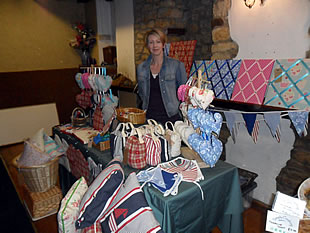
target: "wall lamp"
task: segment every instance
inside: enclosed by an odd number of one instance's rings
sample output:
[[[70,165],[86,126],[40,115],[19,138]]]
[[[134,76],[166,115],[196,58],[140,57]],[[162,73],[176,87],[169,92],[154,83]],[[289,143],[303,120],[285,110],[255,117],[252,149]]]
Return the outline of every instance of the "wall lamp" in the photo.
[[[245,5],[249,8],[251,9],[255,3],[255,0],[244,0]],[[261,4],[259,5],[263,5],[265,0],[260,0]]]

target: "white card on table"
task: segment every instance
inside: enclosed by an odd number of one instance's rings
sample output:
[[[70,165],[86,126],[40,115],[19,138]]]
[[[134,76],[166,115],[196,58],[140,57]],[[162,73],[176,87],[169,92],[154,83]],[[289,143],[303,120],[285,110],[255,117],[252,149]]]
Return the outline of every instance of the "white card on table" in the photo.
[[[298,233],[299,223],[299,218],[297,217],[279,213],[272,211],[268,210],[267,214],[266,225],[265,230],[269,232],[273,232],[277,233],[281,232],[282,233]]]

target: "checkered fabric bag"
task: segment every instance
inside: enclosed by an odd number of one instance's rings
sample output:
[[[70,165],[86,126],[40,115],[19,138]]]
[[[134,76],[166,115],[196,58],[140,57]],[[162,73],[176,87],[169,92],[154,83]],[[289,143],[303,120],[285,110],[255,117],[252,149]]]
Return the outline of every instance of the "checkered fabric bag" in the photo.
[[[97,130],[103,130],[104,126],[104,123],[102,109],[99,105],[97,105],[93,115],[93,128]]]
[[[142,137],[141,133],[139,129],[136,129],[138,135],[134,135],[130,136],[127,138],[124,150],[124,154],[123,163],[128,165],[134,168],[139,169],[145,168],[147,164],[146,161],[146,145]]]
[[[78,179],[83,176],[86,180],[89,185],[90,170],[89,172],[89,165],[84,156],[82,152],[78,149],[77,149],[71,144],[67,150],[66,154],[70,164],[70,167],[72,175]]]

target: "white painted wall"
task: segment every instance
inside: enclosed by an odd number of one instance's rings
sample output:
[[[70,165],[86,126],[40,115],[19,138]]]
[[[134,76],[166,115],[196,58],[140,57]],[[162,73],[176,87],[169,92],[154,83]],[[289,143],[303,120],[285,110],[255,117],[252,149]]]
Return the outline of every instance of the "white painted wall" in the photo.
[[[239,46],[238,59],[251,58],[305,58],[305,53],[310,47],[310,38],[308,34],[308,29],[310,25],[310,0],[266,0],[264,5],[260,6],[260,1],[256,0],[254,7],[250,9],[245,6],[243,0],[232,0],[232,4],[228,17],[230,28],[231,37]],[[254,198],[267,204],[271,204],[273,200],[273,195],[276,191],[276,183],[275,179],[290,157],[290,152],[295,139],[293,131],[290,128],[290,121],[282,118],[281,123],[281,131],[282,129],[281,143],[277,143],[272,137],[269,130],[264,122],[260,123],[260,133],[257,144],[252,141],[245,127],[240,127],[236,142],[234,144],[230,137],[226,146],[227,161],[237,166],[253,171],[259,175],[257,179],[258,186],[253,193]]]
[[[118,64],[117,69],[118,73],[122,73],[130,79],[134,81],[136,80],[136,74],[135,69],[136,71],[134,60],[135,62],[134,51],[134,21],[133,4],[133,0],[115,0],[115,4],[116,32],[116,37],[117,59]]]

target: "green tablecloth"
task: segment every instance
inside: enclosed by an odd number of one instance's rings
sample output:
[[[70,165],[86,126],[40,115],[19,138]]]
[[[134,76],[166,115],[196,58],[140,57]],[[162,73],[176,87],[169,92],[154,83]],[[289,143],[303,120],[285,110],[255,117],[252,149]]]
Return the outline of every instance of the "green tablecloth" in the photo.
[[[214,168],[207,168],[201,169],[205,179],[199,183],[203,191],[204,197],[203,201],[201,192],[198,186],[192,183],[182,182],[179,187],[179,191],[178,195],[174,196],[163,197],[162,193],[150,186],[145,186],[144,191],[147,201],[152,208],[156,218],[160,223],[165,233],[172,233],[182,232],[187,233],[194,232],[192,233],[210,232],[217,225],[223,233],[243,233],[243,221],[242,216],[243,208],[242,197],[240,189],[238,172],[237,168],[232,165],[219,160]]]
[[[182,182],[179,187],[178,195],[174,196],[163,197],[163,194],[154,188],[146,185],[143,189],[147,200],[154,212],[156,218],[161,225],[165,233],[175,233],[179,232],[190,233],[208,233],[217,225],[223,233],[243,233],[243,221],[242,216],[243,208],[242,197],[240,189],[238,170],[235,166],[219,160],[214,168],[203,168],[202,172],[204,176],[204,180],[199,182],[204,194],[204,200],[202,200],[202,195],[198,186],[192,183]],[[53,133],[63,138],[70,144],[81,150],[85,157],[91,157],[97,163],[101,163],[104,167],[112,158],[109,150],[102,152],[94,148],[89,148],[74,137],[63,133],[57,127],[53,127]],[[126,175],[136,170],[125,165],[124,170]]]

